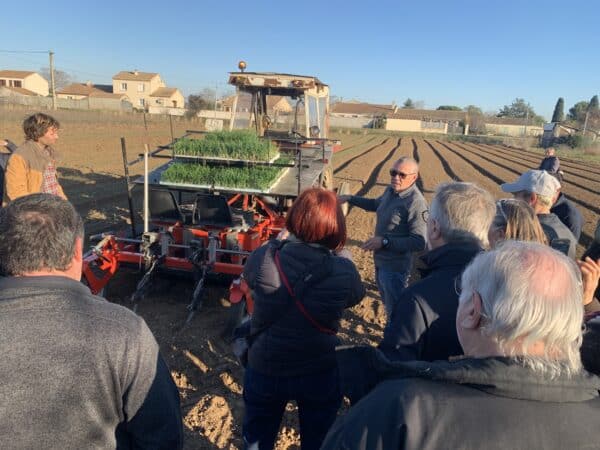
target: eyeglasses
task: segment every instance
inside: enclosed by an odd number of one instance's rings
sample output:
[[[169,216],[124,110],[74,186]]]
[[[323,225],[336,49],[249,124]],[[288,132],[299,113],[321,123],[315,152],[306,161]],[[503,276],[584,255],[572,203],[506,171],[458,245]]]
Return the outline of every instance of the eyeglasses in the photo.
[[[405,173],[398,171],[394,169],[391,169],[389,172],[391,177],[395,177],[398,176],[403,179],[404,179],[410,175],[414,175],[416,173]]]

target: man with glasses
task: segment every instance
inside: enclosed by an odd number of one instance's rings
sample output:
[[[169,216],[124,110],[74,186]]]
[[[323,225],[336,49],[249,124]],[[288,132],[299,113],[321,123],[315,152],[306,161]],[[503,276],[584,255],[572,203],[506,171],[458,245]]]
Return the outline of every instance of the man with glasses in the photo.
[[[548,172],[539,170],[529,170],[521,175],[518,180],[513,183],[503,183],[500,188],[505,192],[512,193],[515,198],[522,200],[529,204],[534,210],[547,237],[550,246],[566,254],[570,257],[576,259],[576,249],[577,241],[572,233],[567,226],[562,223],[558,217],[550,211],[559,192],[561,186],[558,180]]]
[[[415,183],[419,175],[419,164],[411,157],[403,157],[395,162],[390,172],[390,184],[379,198],[366,198],[349,195],[338,196],[340,203],[346,202],[365,210],[375,212],[377,217],[374,236],[361,245],[364,250],[373,251],[377,283],[389,321],[395,302],[401,292],[407,285],[412,265],[413,253],[423,250],[425,246],[427,203]]]
[[[465,266],[487,246],[488,231],[496,212],[495,202],[491,194],[474,184],[454,182],[439,185],[431,204],[427,226],[427,244],[429,252],[422,257],[426,267],[422,271],[422,278],[400,294],[384,332],[384,337],[378,348],[391,360],[425,360],[432,361],[462,354],[454,323],[458,302],[458,294],[455,288],[455,280],[459,278]]]
[[[431,362],[417,361],[391,363],[382,358],[372,362],[372,370],[379,376],[379,384],[344,416],[340,416],[329,432],[321,449],[420,449],[461,448],[494,450],[507,449],[569,449],[598,448],[600,429],[597,425],[600,412],[600,378],[584,371],[579,353],[582,340],[582,283],[578,269],[571,259],[543,244],[508,241],[495,250],[479,254],[464,271],[455,326],[464,354],[460,360]]]

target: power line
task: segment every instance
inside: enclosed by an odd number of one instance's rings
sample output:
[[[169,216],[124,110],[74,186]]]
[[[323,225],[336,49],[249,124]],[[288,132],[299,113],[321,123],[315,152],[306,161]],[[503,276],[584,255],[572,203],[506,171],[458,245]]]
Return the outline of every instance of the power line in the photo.
[[[44,51],[34,51],[16,50],[4,50],[0,49],[0,52],[5,53],[41,53],[48,54],[49,52],[48,50]]]

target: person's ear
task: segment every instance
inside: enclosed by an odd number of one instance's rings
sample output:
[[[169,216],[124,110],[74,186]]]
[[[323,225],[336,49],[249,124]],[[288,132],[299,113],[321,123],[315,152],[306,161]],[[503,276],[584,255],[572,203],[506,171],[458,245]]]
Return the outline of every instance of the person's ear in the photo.
[[[469,300],[466,300],[466,314],[461,322],[461,326],[466,329],[475,329],[479,328],[481,321],[481,315],[482,307],[481,298],[477,292],[474,292]]]
[[[81,237],[77,237],[75,242],[73,260],[73,264],[77,266],[81,266],[82,265],[83,255],[83,245]]]
[[[439,224],[436,220],[429,217],[428,222],[429,220],[430,230],[429,239],[430,241],[437,240],[441,238],[441,230]]]
[[[537,194],[533,193],[530,193],[529,196],[529,204],[533,206],[534,206],[537,204],[538,200]]]

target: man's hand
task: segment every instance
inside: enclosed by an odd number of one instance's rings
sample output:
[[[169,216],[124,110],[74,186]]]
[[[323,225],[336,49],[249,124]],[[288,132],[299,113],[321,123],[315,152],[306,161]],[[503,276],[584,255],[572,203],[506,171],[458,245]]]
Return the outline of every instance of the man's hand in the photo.
[[[343,204],[349,201],[352,196],[350,195],[339,195],[337,198],[339,203],[342,204]]]
[[[8,143],[6,140],[0,139],[0,147],[5,147],[9,144]]]
[[[383,246],[383,241],[382,243],[383,238],[379,236],[376,236],[366,241],[361,247],[364,250],[369,250],[373,251],[381,249]]]
[[[589,257],[588,257],[583,261],[576,261],[582,273],[583,289],[583,304],[586,305],[592,302],[594,294],[600,279],[600,258],[596,261]]]

